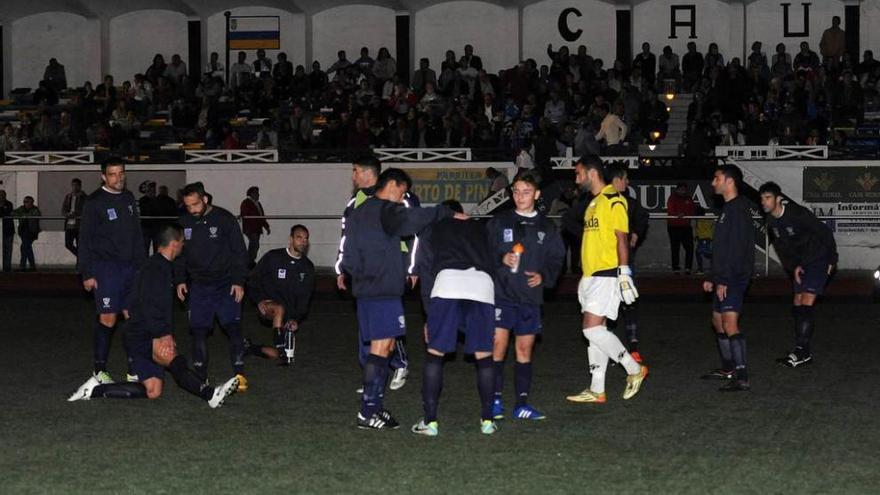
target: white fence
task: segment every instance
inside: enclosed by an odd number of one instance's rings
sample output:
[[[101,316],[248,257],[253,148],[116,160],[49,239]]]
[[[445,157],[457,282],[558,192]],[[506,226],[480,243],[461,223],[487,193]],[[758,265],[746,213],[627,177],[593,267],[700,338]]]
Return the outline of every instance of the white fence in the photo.
[[[185,163],[278,163],[278,150],[185,150]]]
[[[419,149],[409,148],[376,148],[373,151],[381,161],[404,162],[421,162],[444,161],[471,161],[472,156],[470,148],[423,148]]]
[[[798,159],[821,160],[828,158],[828,147],[823,145],[821,146],[716,146],[715,151],[716,157],[725,158],[729,158],[737,160],[785,160]]]
[[[31,164],[35,165],[68,164],[90,164],[94,163],[94,153],[91,151],[67,151],[47,152],[39,151],[35,152],[31,151],[26,152],[18,151],[9,151],[4,153],[4,164]]]

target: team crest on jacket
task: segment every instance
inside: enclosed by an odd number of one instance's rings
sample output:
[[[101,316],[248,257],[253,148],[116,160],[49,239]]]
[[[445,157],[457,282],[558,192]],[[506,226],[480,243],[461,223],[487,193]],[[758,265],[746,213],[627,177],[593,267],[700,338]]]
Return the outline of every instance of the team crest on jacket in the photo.
[[[129,204],[128,207],[128,209],[130,213],[130,215],[133,215],[134,213],[133,205],[131,204]]]
[[[398,315],[398,320],[400,328],[403,329],[405,328],[405,319],[404,315],[400,315],[399,317]]]
[[[217,236],[218,228],[215,226],[211,226],[213,227],[209,227],[210,237],[213,238],[217,238]]]
[[[303,282],[304,281],[305,273],[301,273],[299,274],[300,282]]]
[[[103,297],[105,298],[102,298],[103,307],[105,308],[109,308],[110,306],[110,304],[111,298],[107,297]]]
[[[544,241],[546,234],[545,232],[539,231],[537,234],[538,240],[538,244],[542,245]]]
[[[504,229],[503,232],[503,242],[513,242],[513,229]]]

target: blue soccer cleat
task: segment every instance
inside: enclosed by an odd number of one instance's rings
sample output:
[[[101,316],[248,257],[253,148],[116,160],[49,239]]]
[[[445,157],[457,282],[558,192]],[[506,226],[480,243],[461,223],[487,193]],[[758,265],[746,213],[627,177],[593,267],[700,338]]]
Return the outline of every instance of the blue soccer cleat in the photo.
[[[518,407],[513,411],[512,416],[513,419],[524,420],[542,420],[546,419],[546,416],[537,410],[532,407],[528,405],[523,405]]]
[[[492,409],[492,415],[494,420],[499,420],[504,418],[504,408],[501,399],[496,398],[493,402]]]

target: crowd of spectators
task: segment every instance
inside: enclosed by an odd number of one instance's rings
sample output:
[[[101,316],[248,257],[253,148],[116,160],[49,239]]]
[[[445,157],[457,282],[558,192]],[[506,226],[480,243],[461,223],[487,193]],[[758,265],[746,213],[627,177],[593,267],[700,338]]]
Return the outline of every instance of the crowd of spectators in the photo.
[[[423,57],[408,83],[387,48],[379,49],[375,60],[366,46],[353,61],[343,50],[326,70],[316,60],[309,69],[292,63],[282,51],[272,60],[260,49],[253,60],[240,51],[227,73],[216,52],[197,75],[176,54],[168,64],[160,53],[145,70],[120,84],[109,74],[96,87],[90,82],[69,90],[63,65],[53,58],[31,100],[39,110],[21,115],[21,126],[6,125],[0,137],[0,151],[74,149],[88,145],[132,154],[166,142],[203,143],[206,149],[265,149],[470,148],[503,150],[522,167],[544,166],[571,147],[575,156],[588,153],[629,154],[654,131],[665,131],[668,111],[661,95],[671,91],[693,93],[684,152],[693,158],[706,157],[717,144],[811,144],[846,138],[828,135],[830,124],[845,119],[861,120],[866,99],[876,98],[880,66],[869,50],[858,64],[845,52],[843,34],[837,17],[824,35],[817,55],[805,41],[793,59],[781,42],[769,59],[757,41],[747,59],[726,59],[712,42],[704,55],[693,41],[681,58],[667,45],[657,57],[646,42],[633,61],[616,60],[609,68],[582,45],[574,53],[549,46],[543,65],[531,58],[496,73],[488,72],[472,45],[466,45],[461,56],[449,49],[438,69]],[[262,118],[258,126],[241,124]],[[161,136],[158,144],[148,137]]]

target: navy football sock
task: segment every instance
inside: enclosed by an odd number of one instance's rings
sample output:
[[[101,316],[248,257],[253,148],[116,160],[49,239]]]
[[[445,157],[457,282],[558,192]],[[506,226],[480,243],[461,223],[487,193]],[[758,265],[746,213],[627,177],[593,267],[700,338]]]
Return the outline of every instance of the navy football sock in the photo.
[[[443,386],[443,358],[427,352],[424,364],[423,373],[423,384],[422,393],[425,423],[437,420],[437,412],[439,403],[439,399]]]
[[[721,360],[722,369],[726,371],[732,371],[734,367],[730,338],[726,334],[720,333],[721,334],[716,333],[716,339]]]
[[[192,345],[193,370],[198,374],[202,381],[206,381],[209,357],[208,354],[207,337],[210,332],[210,328],[191,328]]]
[[[736,379],[748,381],[747,363],[746,339],[741,332],[729,337],[731,352],[736,372]]]
[[[94,372],[106,371],[106,365],[110,350],[113,327],[109,327],[102,324],[99,320],[96,324],[93,341],[94,347]]]
[[[363,388],[361,411],[363,417],[369,419],[371,416],[382,408],[382,398],[384,394],[384,384],[387,373],[389,358],[380,356],[373,354],[369,354],[364,365]]]
[[[96,386],[92,391],[90,397],[95,398],[133,399],[142,399],[147,398],[146,389],[142,383],[133,383],[122,382]]]
[[[527,404],[530,391],[532,376],[532,366],[531,362],[525,363],[516,362],[514,367],[515,373],[515,388],[517,399],[517,407]]]
[[[495,369],[495,378],[494,399],[500,400],[503,395],[504,375],[505,359],[500,361],[493,361]]]
[[[186,360],[183,356],[178,355],[169,365],[168,368],[179,387],[207,401],[213,396],[214,389],[206,385],[205,381],[199,377],[197,373],[188,367]]]
[[[237,374],[244,374],[244,340],[242,335],[240,322],[234,321],[223,326],[226,331],[229,339],[229,347],[230,357],[234,373]]]
[[[492,407],[494,395],[495,376],[495,367],[491,356],[476,360],[477,382],[481,405],[481,418],[484,420],[493,420]]]
[[[800,306],[800,310],[801,316],[797,322],[796,331],[796,347],[795,352],[800,359],[811,355],[810,343],[814,327],[814,310],[813,306]]]

